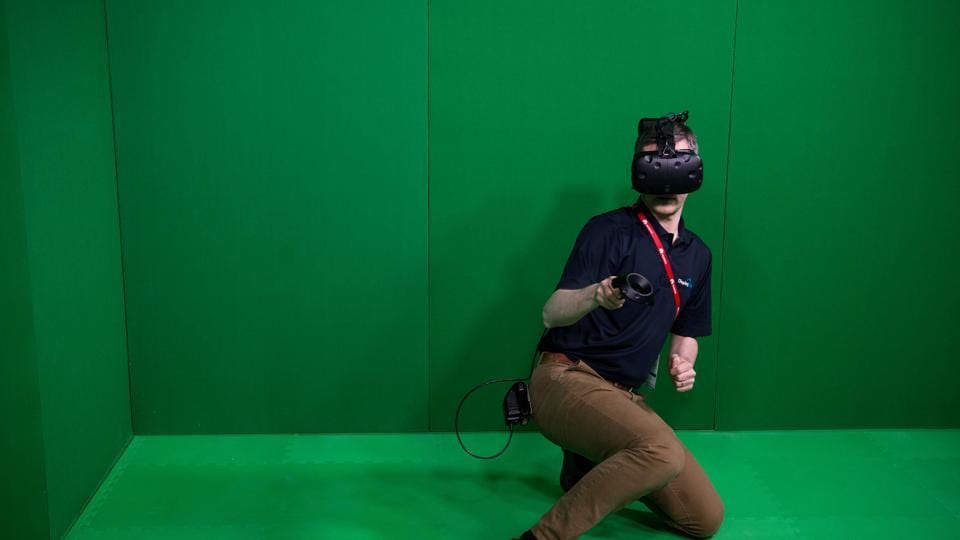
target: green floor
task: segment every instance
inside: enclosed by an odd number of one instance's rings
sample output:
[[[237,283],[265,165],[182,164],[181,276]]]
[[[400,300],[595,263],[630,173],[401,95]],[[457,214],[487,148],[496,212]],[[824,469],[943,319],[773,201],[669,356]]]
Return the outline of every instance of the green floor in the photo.
[[[67,538],[180,539],[257,538],[308,539],[507,539],[528,527],[561,494],[556,481],[560,452],[537,433],[519,434],[505,457],[484,463],[462,454],[452,434],[263,436],[137,436],[76,524]],[[960,430],[856,431],[680,432],[681,437],[711,475],[727,506],[727,518],[717,538],[960,538]],[[634,504],[605,520],[582,538],[677,538],[660,528],[642,505]],[[469,434],[465,439],[478,451],[491,450],[503,441],[501,434]]]

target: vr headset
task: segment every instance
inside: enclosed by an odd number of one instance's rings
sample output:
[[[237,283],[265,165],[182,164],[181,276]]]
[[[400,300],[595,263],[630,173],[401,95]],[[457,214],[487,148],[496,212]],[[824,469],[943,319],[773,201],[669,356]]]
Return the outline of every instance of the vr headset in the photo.
[[[703,179],[703,168],[701,159],[693,149],[685,150],[676,150],[675,135],[683,135],[676,127],[685,125],[688,115],[688,110],[678,114],[671,114],[658,118],[642,118],[638,126],[638,134],[632,166],[632,180],[633,188],[640,193],[655,195],[692,193],[701,187]],[[645,151],[643,146],[654,141],[657,146],[656,150]]]

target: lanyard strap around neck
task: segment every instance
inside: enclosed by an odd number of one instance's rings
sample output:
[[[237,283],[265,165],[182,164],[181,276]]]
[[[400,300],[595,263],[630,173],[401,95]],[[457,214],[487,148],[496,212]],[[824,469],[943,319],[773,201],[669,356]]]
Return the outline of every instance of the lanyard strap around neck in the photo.
[[[637,212],[637,217],[646,228],[657,249],[668,278],[671,287],[676,308],[675,319],[678,315],[681,307],[681,300],[674,273],[670,262],[668,258],[662,242],[643,211],[638,209]]]

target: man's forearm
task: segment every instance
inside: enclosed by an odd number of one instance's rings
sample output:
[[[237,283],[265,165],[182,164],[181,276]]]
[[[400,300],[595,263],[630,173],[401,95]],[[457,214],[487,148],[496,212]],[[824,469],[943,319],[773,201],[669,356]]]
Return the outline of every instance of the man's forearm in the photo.
[[[670,358],[675,354],[679,355],[689,360],[691,364],[695,363],[698,353],[698,343],[696,338],[682,336],[674,334],[671,334],[670,353]]]
[[[599,284],[593,284],[581,289],[564,289],[556,290],[546,303],[543,309],[543,320],[545,328],[568,326],[575,323],[598,306],[596,298],[596,290]]]

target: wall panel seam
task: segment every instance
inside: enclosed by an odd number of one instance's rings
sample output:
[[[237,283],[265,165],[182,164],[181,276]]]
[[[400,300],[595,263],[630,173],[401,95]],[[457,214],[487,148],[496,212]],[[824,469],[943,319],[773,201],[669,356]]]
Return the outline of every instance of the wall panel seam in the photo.
[[[102,0],[104,23],[104,32],[107,66],[107,76],[109,93],[114,167],[118,236],[118,243],[120,263],[120,268],[124,331],[124,353],[127,361],[128,387],[128,405],[131,428],[131,435],[135,430],[132,378],[132,372],[131,368],[128,323],[128,306],[125,263],[124,258],[122,223],[120,203],[119,165],[116,123],[112,78],[113,74],[111,60],[108,19],[106,0]]]
[[[730,180],[730,163],[732,140],[732,129],[735,83],[736,47],[739,16],[739,0],[735,0],[735,5],[730,84],[730,98],[728,110],[728,127],[726,164],[723,200],[723,211],[720,262],[720,279],[717,311],[718,315],[718,330],[716,342],[716,383],[714,389],[715,399],[714,408],[713,429],[717,431],[719,414],[721,382],[721,351],[722,335],[724,331],[722,316],[723,316],[723,299],[725,267],[725,256],[727,248],[727,227],[728,195]]]

